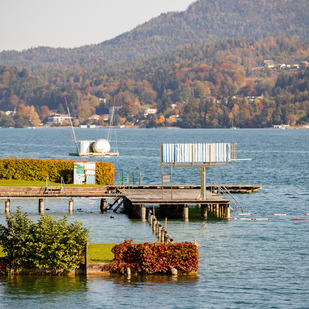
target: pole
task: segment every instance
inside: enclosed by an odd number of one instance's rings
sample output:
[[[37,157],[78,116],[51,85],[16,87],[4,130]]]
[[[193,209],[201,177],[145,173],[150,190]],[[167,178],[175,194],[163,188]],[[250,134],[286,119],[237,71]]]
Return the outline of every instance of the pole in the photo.
[[[85,245],[85,268],[84,272],[85,270],[85,275],[87,275],[88,263],[88,241]]]

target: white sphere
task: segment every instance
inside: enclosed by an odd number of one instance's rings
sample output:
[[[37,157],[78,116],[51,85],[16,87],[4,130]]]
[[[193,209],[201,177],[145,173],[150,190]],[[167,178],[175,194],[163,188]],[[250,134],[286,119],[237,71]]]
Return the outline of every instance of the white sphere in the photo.
[[[110,145],[108,141],[104,139],[98,139],[97,142],[96,140],[92,146],[93,152],[98,153],[106,153],[110,151]]]

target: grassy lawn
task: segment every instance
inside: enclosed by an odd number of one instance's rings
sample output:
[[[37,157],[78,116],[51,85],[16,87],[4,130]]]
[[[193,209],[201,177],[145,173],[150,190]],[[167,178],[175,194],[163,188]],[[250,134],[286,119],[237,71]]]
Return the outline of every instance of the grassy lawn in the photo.
[[[46,182],[40,181],[33,181],[15,180],[9,180],[1,179],[0,182],[0,186],[35,186],[39,187],[46,186]],[[53,183],[51,183],[51,185],[56,185]]]
[[[0,179],[0,186],[20,186],[39,187],[44,187],[46,186],[46,182],[44,181],[34,181],[16,180],[10,180]],[[86,187],[103,186],[101,185],[79,185],[69,184],[65,184],[65,186],[70,187]],[[61,186],[61,184],[60,183],[50,182],[50,185],[53,186]]]
[[[104,263],[112,262],[114,255],[111,251],[111,249],[116,245],[112,244],[89,244],[88,251],[88,258],[90,263],[93,262],[106,262]],[[4,255],[4,254],[1,247],[0,248],[0,258],[5,256]]]
[[[111,249],[116,245],[114,244],[89,244],[88,251],[88,258],[90,263],[93,262],[104,262],[109,263],[107,262],[112,262],[114,255],[111,251]]]

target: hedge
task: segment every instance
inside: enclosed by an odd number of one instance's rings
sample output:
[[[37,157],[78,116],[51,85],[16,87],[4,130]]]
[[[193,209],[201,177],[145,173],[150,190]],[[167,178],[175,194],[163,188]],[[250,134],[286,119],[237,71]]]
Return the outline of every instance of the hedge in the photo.
[[[116,246],[111,250],[114,254],[114,261],[110,267],[110,271],[119,274],[125,274],[130,266],[131,271],[136,273],[151,274],[168,274],[174,267],[181,273],[197,272],[198,268],[198,258],[199,254],[197,245],[191,242],[159,244],[161,243],[147,243],[135,244],[130,241],[126,241]]]
[[[73,177],[74,161],[68,160],[60,160],[52,159],[48,160],[34,159],[21,159],[10,158],[6,159],[0,159],[0,179],[15,180],[38,181],[45,181],[47,177],[53,182],[61,182],[62,176],[66,184],[73,183]],[[96,184],[103,185],[109,185],[114,183],[114,167],[112,163],[100,162],[96,162]]]
[[[26,213],[22,213],[18,207],[17,212],[6,217],[7,227],[0,223],[0,243],[5,254],[5,261],[9,263],[16,273],[21,272],[25,269],[33,270],[49,270],[56,274],[61,273],[67,273],[74,269],[78,268],[84,257],[84,249],[85,245],[88,241],[89,231],[87,228],[83,227],[81,223],[76,221],[69,223],[66,216],[56,221],[49,216],[41,216],[37,222],[32,222],[28,217]],[[5,264],[1,261],[0,266],[0,272],[3,272]]]

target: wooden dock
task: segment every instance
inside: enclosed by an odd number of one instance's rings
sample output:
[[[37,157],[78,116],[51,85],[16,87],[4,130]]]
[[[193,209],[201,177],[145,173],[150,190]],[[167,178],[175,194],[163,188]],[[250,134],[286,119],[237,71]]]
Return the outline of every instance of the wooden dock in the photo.
[[[201,215],[203,218],[207,218],[207,211],[216,212],[217,216],[224,217],[230,217],[230,201],[219,195],[207,191],[206,199],[201,197],[201,192],[200,188],[184,187],[162,188],[162,186],[159,188],[138,188],[126,190],[125,195],[125,200],[124,204],[125,210],[131,217],[138,217],[146,221],[146,212],[147,206],[158,205],[161,207],[167,207],[187,221],[189,218],[189,210],[188,205],[201,205]]]
[[[182,214],[182,217],[187,220],[189,216],[188,205],[201,205],[201,216],[206,219],[208,211],[214,212],[218,217],[230,217],[230,201],[217,193],[215,186],[207,186],[206,198],[201,198],[201,189],[199,185],[175,185],[171,186],[152,185],[137,186],[106,186],[84,187],[6,187],[4,186],[0,187],[0,199],[5,200],[5,212],[7,215],[10,211],[10,199],[39,199],[38,207],[39,213],[44,213],[44,199],[58,198],[69,200],[69,212],[73,214],[73,199],[86,198],[100,199],[100,211],[104,212],[112,208],[106,201],[113,198],[115,207],[124,205],[124,210],[129,216],[146,220],[146,210],[147,206],[159,205],[161,207],[169,207],[179,214]],[[225,185],[225,187],[235,193],[247,193],[256,192],[262,188],[261,186],[247,185]]]

